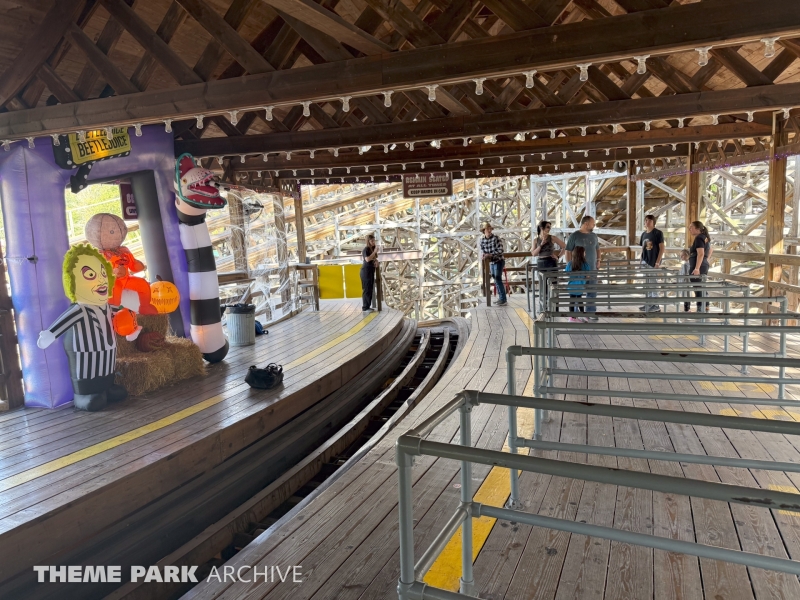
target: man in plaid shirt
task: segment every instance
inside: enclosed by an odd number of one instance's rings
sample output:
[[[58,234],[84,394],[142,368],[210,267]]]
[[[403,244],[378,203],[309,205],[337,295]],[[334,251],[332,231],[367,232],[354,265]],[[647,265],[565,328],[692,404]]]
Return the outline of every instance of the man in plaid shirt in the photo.
[[[505,261],[504,260],[502,241],[492,233],[493,229],[489,223],[483,223],[481,230],[484,234],[480,239],[480,249],[483,256],[491,258],[490,267],[491,276],[494,278],[499,298],[497,306],[504,306],[507,304],[506,291],[502,278]]]

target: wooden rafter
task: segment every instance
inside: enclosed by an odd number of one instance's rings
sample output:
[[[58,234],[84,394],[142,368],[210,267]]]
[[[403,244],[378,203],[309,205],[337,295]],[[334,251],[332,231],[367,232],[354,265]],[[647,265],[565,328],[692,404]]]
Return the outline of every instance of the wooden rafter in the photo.
[[[108,57],[83,31],[80,27],[73,23],[69,27],[66,32],[68,38],[86,57],[89,62],[100,74],[107,83],[119,94],[131,94],[139,91],[131,82]]]
[[[397,93],[429,83],[443,84],[475,77],[535,68],[548,72],[580,62],[604,62],[629,59],[632,54],[651,53],[649,64],[658,78],[667,79],[674,92],[688,92],[699,89],[691,78],[666,67],[662,53],[707,45],[734,45],[766,35],[784,35],[789,39],[800,27],[795,4],[787,0],[773,0],[769,11],[757,10],[757,0],[732,0],[723,6],[718,3],[698,3],[527,31],[510,35],[455,43],[384,55],[378,62],[369,58],[342,59],[332,64],[248,76],[231,85],[219,80],[194,89],[190,84],[177,89],[95,101],[99,104],[63,113],[60,107],[37,108],[26,114],[29,135],[114,124],[151,121],[155,119],[187,117],[280,102],[294,103],[309,99],[373,93],[381,89],[396,89]],[[180,82],[202,80],[171,51],[162,38],[143,23],[123,0],[100,0],[135,38]],[[530,92],[550,106],[563,102],[556,90],[544,89],[544,83],[515,97],[513,87],[499,103],[491,93],[477,99],[465,91],[461,98],[447,87],[449,109],[459,110],[457,102],[469,109],[476,103],[483,111],[506,110],[513,102],[530,103]],[[415,12],[384,0],[370,0],[370,11],[392,17],[391,23],[403,22],[407,34],[414,31],[415,45],[444,41],[442,37]],[[253,55],[263,53],[243,40],[226,20],[214,12],[218,35],[234,34],[240,48]],[[24,132],[18,119],[5,114],[0,121],[6,137],[16,137]],[[628,93],[609,79],[580,92],[597,101],[596,87]],[[729,19],[735,12],[749,13],[749,19]],[[203,6],[202,0],[181,0],[188,6]],[[284,57],[297,52],[296,40],[284,46],[292,48]],[[264,52],[265,61],[283,69]],[[503,91],[494,83],[497,97]],[[602,39],[602,44],[588,41]]]
[[[262,157],[251,157],[235,165],[237,169],[270,168],[288,169],[297,168],[325,168],[351,166],[378,165],[389,163],[413,163],[464,160],[473,168],[477,166],[469,161],[492,160],[494,165],[503,156],[505,166],[514,166],[521,162],[531,165],[548,164],[561,164],[672,157],[685,155],[687,144],[720,135],[720,130],[712,126],[700,126],[681,129],[676,136],[668,135],[672,130],[599,135],[586,137],[580,135],[550,139],[546,138],[521,142],[502,142],[495,144],[443,145],[438,149],[420,144],[411,152],[401,144],[386,153],[379,145],[363,155],[353,150],[339,152],[338,158],[331,152],[317,150],[313,159],[307,154],[293,153],[290,160],[284,154],[270,155],[265,166]],[[723,126],[738,135],[769,134],[768,126],[757,124],[747,124],[747,134],[739,125]],[[179,149],[184,150],[184,146],[179,143]],[[605,155],[606,148],[612,149]],[[649,137],[643,139],[643,133]]]
[[[367,55],[378,54],[392,50],[390,46],[379,40],[357,26],[349,23],[337,14],[310,0],[263,0],[272,6],[304,23],[310,27],[327,34]]]
[[[158,61],[161,65],[176,81],[179,85],[184,86],[197,83],[202,83],[202,79],[188,67],[172,49],[165,43],[163,39],[154,32],[139,15],[122,0],[100,0],[104,6],[114,18],[118,20],[138,43]]]
[[[294,150],[363,145],[367,143],[391,143],[404,140],[470,137],[536,130],[559,129],[606,124],[610,121],[624,123],[664,119],[699,110],[711,115],[746,110],[758,110],[757,103],[769,102],[771,107],[782,107],[800,92],[800,83],[766,86],[758,96],[754,96],[746,89],[713,92],[590,104],[572,105],[529,110],[418,121],[310,132],[300,132],[289,136],[269,135],[244,137],[236,139],[211,139],[201,142],[187,141],[181,148],[198,155],[215,155],[253,153],[262,151]],[[680,136],[680,127],[661,131]]]
[[[11,66],[0,76],[0,105],[4,104],[18,93],[35,75],[39,68],[47,59],[59,43],[69,27],[75,20],[86,2],[56,2],[35,31],[29,36],[28,41],[21,49],[17,57],[11,62]]]
[[[225,19],[203,0],[177,0],[180,5],[187,11],[189,15],[197,21],[247,72],[252,74],[267,73],[276,69],[247,42],[237,32]]]

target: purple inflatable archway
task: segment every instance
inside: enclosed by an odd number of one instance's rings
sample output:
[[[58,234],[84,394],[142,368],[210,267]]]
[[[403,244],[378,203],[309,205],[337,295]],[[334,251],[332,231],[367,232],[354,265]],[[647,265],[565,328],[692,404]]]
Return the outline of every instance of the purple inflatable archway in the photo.
[[[6,258],[15,313],[25,391],[25,406],[53,408],[71,403],[73,394],[66,354],[59,343],[45,350],[39,349],[36,344],[39,332],[53,322],[69,305],[62,286],[62,264],[68,245],[64,191],[73,172],[61,169],[55,164],[51,138],[38,138],[34,149],[16,143],[9,152],[0,151],[0,191],[6,238]],[[186,260],[180,241],[173,184],[175,164],[173,137],[160,126],[143,127],[141,137],[131,136],[132,150],[129,156],[94,163],[89,180],[121,177],[134,172],[152,171],[160,211],[150,211],[155,217],[160,216],[164,239],[154,246],[167,253],[173,279],[181,295],[180,315],[185,331],[189,331],[189,296]],[[150,261],[145,244],[145,259]]]

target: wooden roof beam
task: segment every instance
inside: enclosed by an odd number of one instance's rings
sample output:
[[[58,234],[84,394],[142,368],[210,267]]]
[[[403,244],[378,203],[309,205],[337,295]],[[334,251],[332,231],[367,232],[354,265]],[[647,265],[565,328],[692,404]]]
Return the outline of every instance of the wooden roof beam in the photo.
[[[156,34],[164,43],[168,44],[180,26],[188,16],[181,6],[173,1],[167,11],[157,29]],[[131,77],[132,83],[142,90],[146,90],[156,70],[158,63],[156,57],[150,52],[146,52],[140,60]]]
[[[532,9],[527,6],[522,0],[483,0],[483,4],[487,7],[515,31],[520,31],[550,26],[551,23],[546,21]]]
[[[55,2],[35,31],[30,35],[18,54],[11,62],[11,66],[0,75],[0,105],[4,104],[18,93],[35,75],[41,65],[45,62],[61,41],[69,26],[74,22],[86,2]]]
[[[266,73],[276,69],[246,41],[238,33],[225,19],[203,0],[176,0],[188,13],[193,18],[249,73],[253,74]]]
[[[366,55],[372,55],[392,51],[389,46],[358,27],[348,22],[334,12],[326,9],[312,0],[262,0],[266,3],[295,18],[309,26],[330,36],[338,41],[346,44],[362,52]]]
[[[226,53],[225,48],[221,45],[217,39],[212,37],[212,40],[208,43],[193,69],[202,79],[206,81],[210,79],[215,69]],[[234,0],[224,15],[223,19],[233,30],[238,31],[245,19],[256,3],[256,0]]]
[[[642,161],[681,157],[688,153],[689,144],[679,144],[674,151],[669,147],[661,147],[652,152],[645,148],[634,149],[630,155],[626,149],[615,149],[608,156],[602,151],[589,151],[587,158],[582,155],[564,157],[561,152],[548,154],[544,160],[537,156],[524,156],[521,162],[518,156],[506,155],[505,160],[501,163],[498,156],[485,157],[482,165],[477,156],[465,157],[463,165],[456,162],[458,158],[417,158],[406,161],[385,159],[377,163],[364,163],[354,162],[328,166],[324,166],[294,159],[288,164],[281,160],[264,162],[259,159],[241,165],[238,159],[231,164],[236,172],[268,171],[272,173],[278,172],[278,177],[304,179],[311,177],[311,168],[315,171],[313,177],[341,177],[348,167],[357,172],[353,175],[377,176],[387,174],[396,174],[420,172],[453,172],[456,177],[459,171],[485,171],[488,175],[490,168],[505,174],[510,169],[512,173],[522,174],[522,167],[526,167],[529,174],[538,174],[539,165],[545,168],[560,165],[560,171],[585,171],[587,163],[592,165],[593,169],[609,168],[616,161]],[[382,171],[384,163],[388,170]]]
[[[571,105],[528,110],[357,127],[284,135],[272,134],[225,139],[211,139],[200,142],[191,141],[177,144],[176,148],[199,156],[210,155],[236,154],[352,146],[414,140],[485,136],[535,130],[575,128],[581,126],[597,126],[610,123],[640,123],[646,120],[659,120],[699,111],[705,114],[743,113],[748,110],[778,109],[790,104],[800,95],[800,83],[760,87],[758,95],[746,88],[717,92],[710,92],[590,104]],[[679,132],[681,128],[673,127],[672,131]]]
[[[38,78],[45,84],[47,88],[61,103],[77,102],[81,100],[54,70],[49,64],[44,63],[37,74]]]
[[[193,84],[203,84],[202,79],[188,67],[163,39],[156,34],[135,11],[122,0],[99,0],[113,18],[118,20],[133,38],[162,65],[167,72],[182,86]]]
[[[109,85],[114,89],[117,94],[131,94],[139,91],[108,57],[76,24],[71,23],[65,34],[75,46],[85,55],[87,59]]]
[[[749,87],[758,86],[769,85],[774,82],[761,72],[749,62],[734,48],[715,48],[710,51],[718,61]]]
[[[40,107],[0,116],[0,139],[38,135],[104,126],[192,116],[278,103],[297,103],[301,101],[371,93],[387,89],[399,91],[433,83],[443,84],[476,77],[518,73],[528,69],[551,70],[584,62],[597,63],[647,53],[653,54],[723,43],[734,44],[767,35],[789,35],[800,30],[800,17],[795,0],[772,0],[769,12],[758,8],[762,0],[731,0],[723,4],[701,2],[654,11],[540,29],[501,37],[467,41],[373,57],[358,58],[336,63],[263,74],[158,92],[146,92],[127,98],[109,98],[80,102],[80,108],[62,106]],[[121,6],[133,13],[121,0],[101,0],[105,6]],[[738,12],[749,15],[747,19],[731,19],[730,15]],[[169,47],[148,28],[164,47]]]
[[[446,43],[442,37],[402,2],[391,2],[387,0],[366,0],[367,4],[393,26],[395,30],[413,45],[418,48],[426,46],[437,45]]]
[[[112,18],[107,21],[96,42],[97,47],[107,56],[114,46],[125,29],[114,19]],[[99,77],[99,73],[94,67],[91,62],[87,62],[73,87],[74,93],[81,99],[87,98],[91,93],[93,88]],[[137,0],[126,0],[131,7]]]
[[[470,156],[496,156],[548,152],[580,151],[596,149],[637,147],[664,144],[675,144],[713,139],[765,135],[769,127],[765,124],[740,122],[715,126],[702,126],[626,132],[615,134],[599,134],[588,136],[577,135],[553,138],[543,137],[522,142],[502,142],[495,144],[472,143],[465,146],[460,144],[444,145],[439,149],[433,148],[421,140],[417,140],[417,148],[412,152],[403,153],[398,150],[393,151],[387,156],[377,152],[355,157],[355,160],[378,164],[393,160],[407,161],[416,160],[442,160],[438,157],[464,158]],[[285,148],[264,145],[258,151],[251,147],[243,150],[236,142],[237,138],[215,138],[206,140],[176,142],[176,152],[189,152],[197,156],[220,156],[246,154],[285,152]],[[365,141],[360,144],[346,145],[321,145],[316,147],[315,165],[346,164],[354,159],[343,150],[338,158],[321,154],[320,149],[343,148],[353,148],[359,145],[370,145]],[[292,164],[301,164],[294,161],[303,160],[302,149],[296,148],[293,152]],[[372,146],[380,146],[378,142],[372,142]],[[327,133],[328,131],[313,132],[317,134]],[[396,141],[398,146],[402,145],[402,141]],[[219,144],[208,144],[216,140]],[[204,147],[215,151],[204,151]],[[257,136],[263,139],[270,136]]]

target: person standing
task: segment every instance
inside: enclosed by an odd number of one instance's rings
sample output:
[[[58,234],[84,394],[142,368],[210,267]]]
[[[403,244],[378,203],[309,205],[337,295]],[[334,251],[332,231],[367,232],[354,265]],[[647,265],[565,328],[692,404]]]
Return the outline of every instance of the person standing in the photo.
[[[599,271],[599,240],[597,235],[593,232],[595,225],[595,219],[588,215],[582,218],[581,222],[580,229],[572,233],[567,241],[566,248],[566,258],[567,262],[572,262],[572,254],[576,247],[582,247],[585,252],[585,260],[593,270]],[[585,307],[585,313],[596,313],[596,304],[592,303],[587,303]],[[597,284],[596,277],[588,276],[586,282],[587,286],[593,286]],[[586,298],[596,298],[596,291],[586,291]],[[596,315],[592,314],[587,316],[591,320],[597,320]]]
[[[543,303],[547,301],[548,296],[547,289],[548,280],[544,274],[550,272],[557,270],[560,250],[567,245],[559,238],[550,234],[551,226],[551,222],[542,220],[537,227],[537,236],[534,241],[533,245],[532,254],[537,260],[537,269],[538,273],[542,274],[540,280],[543,284],[540,290],[541,299]]]
[[[362,312],[368,312],[373,310],[371,307],[372,303],[377,261],[377,250],[375,238],[374,234],[368,234],[365,240],[366,244],[361,253],[362,263],[360,274],[362,286]]]
[[[644,222],[645,228],[640,237],[639,244],[642,248],[641,259],[642,266],[652,268],[660,268],[665,250],[665,243],[662,231],[655,227],[656,219],[655,215],[646,215]],[[639,308],[643,311],[656,312],[660,311],[660,307],[656,304],[646,305]],[[647,298],[658,298],[658,292],[652,289],[646,292]],[[658,280],[654,277],[649,277],[645,280],[648,285],[652,285],[656,284]]]
[[[689,233],[695,237],[690,249],[689,264],[690,274],[696,277],[690,277],[690,281],[696,283],[702,281],[702,277],[697,277],[708,274],[709,268],[709,259],[711,255],[710,238],[709,232],[701,221],[693,221],[689,227]],[[697,312],[706,312],[707,308],[707,304],[697,301]],[[695,296],[699,298],[703,297],[703,290],[695,290]]]
[[[585,285],[585,281],[578,279],[571,279],[568,283],[568,287],[570,299],[570,313],[576,313],[585,312],[583,306],[575,300],[582,298],[583,292],[582,290]],[[567,262],[565,272],[588,271],[592,270],[591,264],[586,262],[584,248],[580,246],[576,246],[572,254],[571,262]],[[569,318],[570,322],[586,322],[583,318],[576,316]]]
[[[502,240],[493,234],[493,227],[488,223],[484,223],[481,228],[483,234],[480,240],[480,248],[482,256],[490,258],[490,269],[491,275],[495,282],[498,294],[498,299],[497,306],[505,306],[507,302],[505,286],[502,279],[505,262]]]

